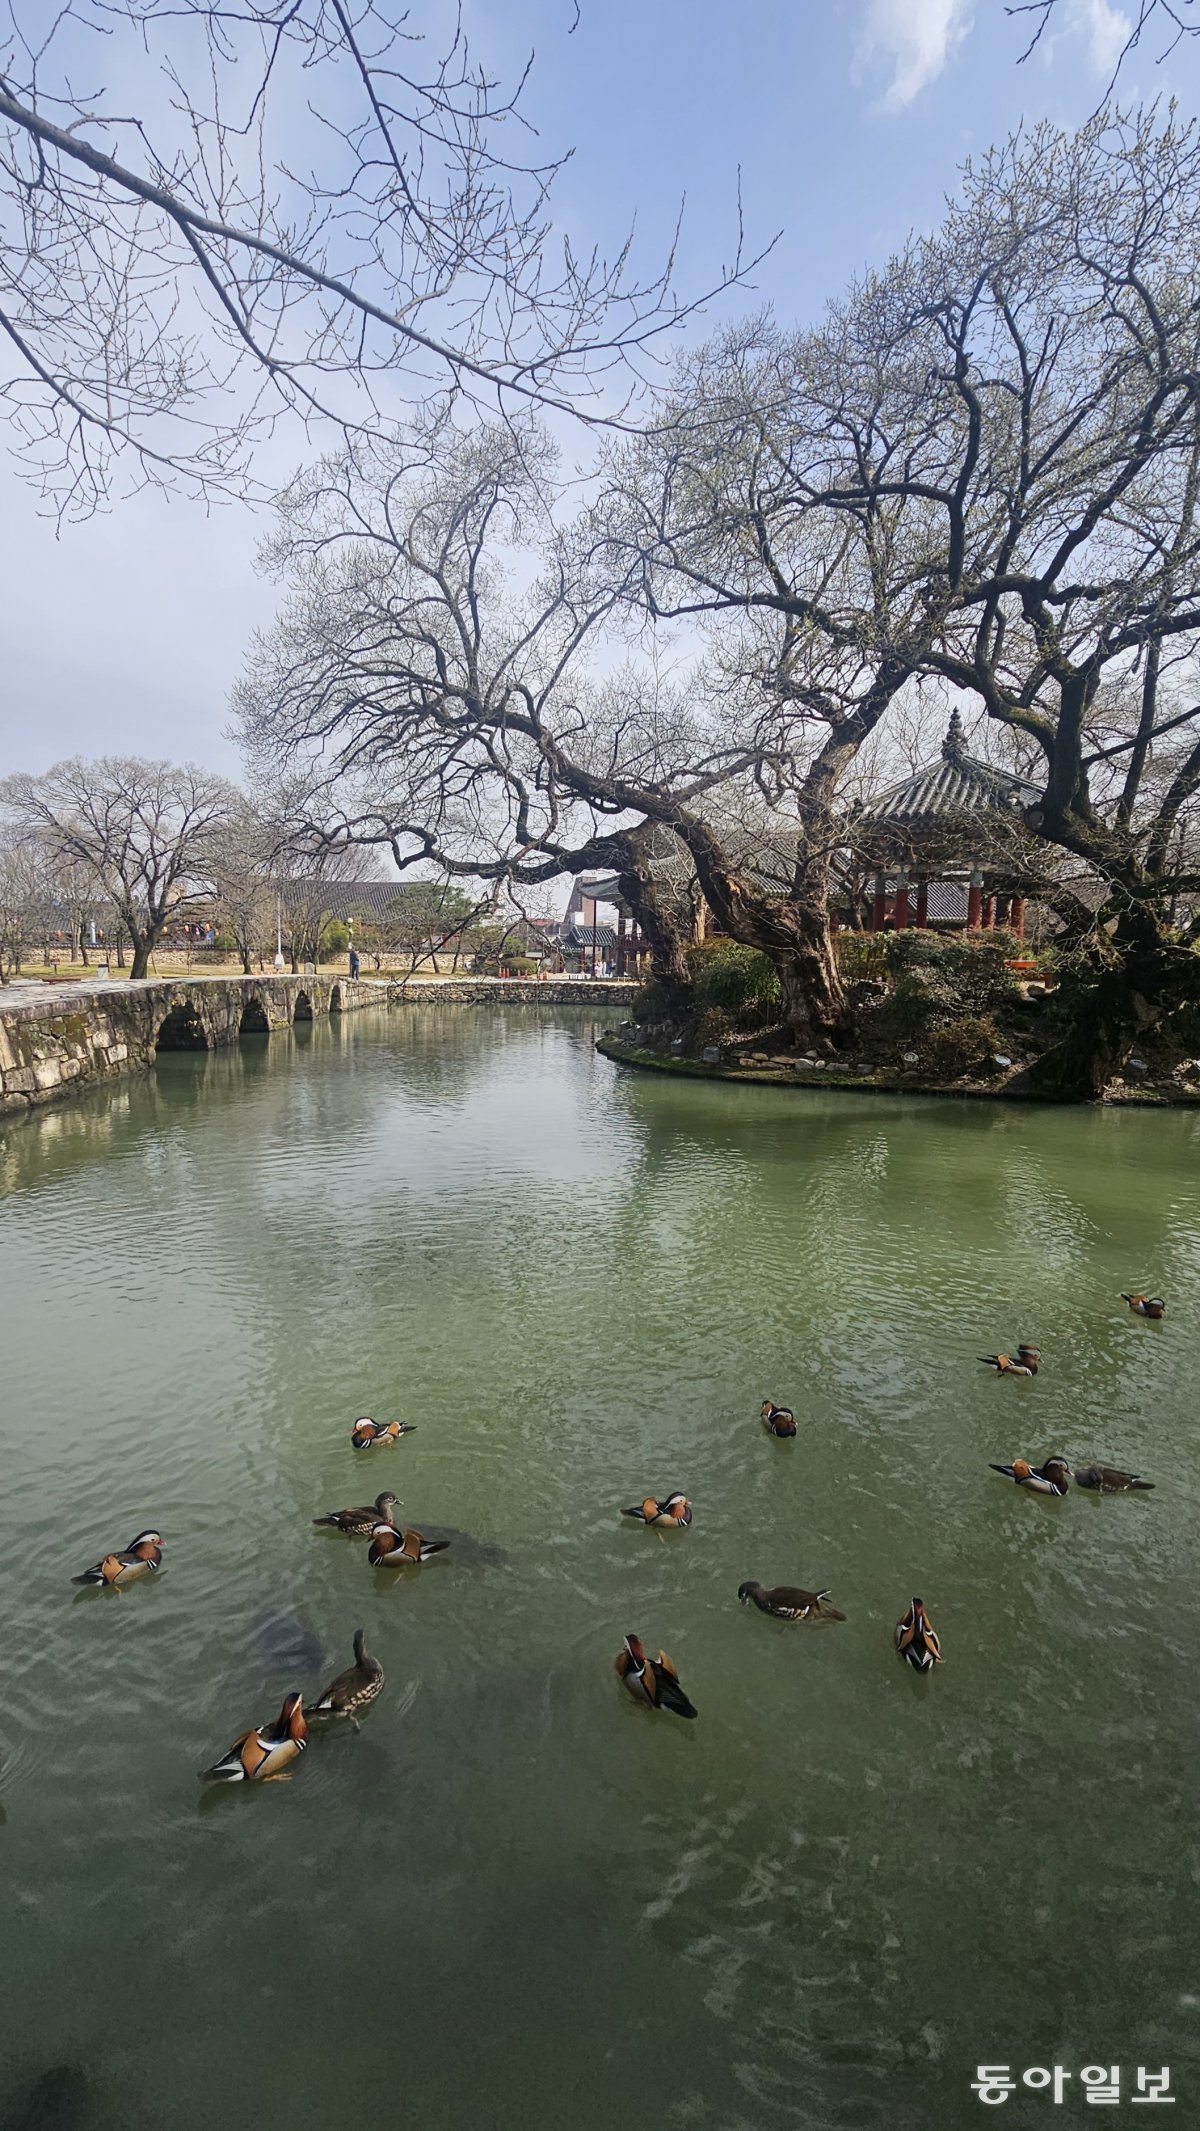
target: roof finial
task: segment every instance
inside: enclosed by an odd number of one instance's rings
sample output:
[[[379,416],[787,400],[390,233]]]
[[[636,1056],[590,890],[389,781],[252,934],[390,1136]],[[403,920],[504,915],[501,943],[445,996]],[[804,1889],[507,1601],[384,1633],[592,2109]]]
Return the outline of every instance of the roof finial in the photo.
[[[948,728],[942,748],[943,761],[960,767],[966,758],[966,751],[961,719],[958,709],[954,708],[951,713]]]

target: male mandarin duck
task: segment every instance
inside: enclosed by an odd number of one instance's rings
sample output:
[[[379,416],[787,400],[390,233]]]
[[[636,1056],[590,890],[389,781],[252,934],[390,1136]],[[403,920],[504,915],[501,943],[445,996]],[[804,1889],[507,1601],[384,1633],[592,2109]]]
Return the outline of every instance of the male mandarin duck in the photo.
[[[1129,1491],[1152,1491],[1156,1484],[1142,1476],[1097,1463],[1092,1463],[1074,1470],[1077,1487],[1101,1493],[1117,1493]]]
[[[760,1610],[782,1621],[805,1620],[818,1617],[843,1622],[847,1616],[826,1602],[830,1596],[827,1590],[807,1591],[797,1587],[781,1586],[766,1588],[759,1581],[742,1582],[738,1590],[738,1599],[742,1604],[752,1603]]]
[[[689,1498],[676,1490],[663,1499],[647,1498],[641,1503],[622,1510],[622,1515],[640,1520],[649,1526],[681,1529],[689,1526],[692,1520],[692,1510]]]
[[[416,1530],[409,1528],[398,1530],[389,1521],[375,1524],[367,1559],[373,1567],[383,1566],[398,1567],[419,1564],[450,1545],[449,1539],[426,1539]]]
[[[763,1401],[761,1408],[761,1417],[768,1431],[778,1437],[793,1437],[798,1433],[795,1413],[790,1409],[776,1405],[771,1399]]]
[[[897,1649],[909,1664],[921,1672],[930,1671],[935,1664],[942,1661],[939,1638],[928,1619],[921,1598],[913,1597],[907,1613],[897,1626],[895,1637]]]
[[[306,1748],[307,1730],[300,1692],[293,1691],[286,1697],[279,1717],[274,1724],[249,1730],[241,1735],[222,1758],[201,1773],[200,1781],[215,1783],[269,1780],[281,1774]]]
[[[1154,1320],[1159,1320],[1164,1316],[1166,1305],[1162,1298],[1139,1293],[1122,1293],[1122,1299],[1126,1300],[1132,1312]]]
[[[352,1509],[340,1510],[325,1514],[312,1520],[314,1525],[331,1527],[351,1536],[368,1537],[381,1525],[393,1525],[392,1511],[399,1499],[390,1491],[383,1491],[376,1499],[374,1504]]]
[[[992,1464],[990,1468],[1013,1480],[1017,1485],[1033,1491],[1064,1498],[1068,1492],[1072,1468],[1063,1456],[1053,1456],[1045,1460],[1041,1467],[1033,1468],[1026,1459],[1017,1459],[1009,1464]]]
[[[998,1373],[1027,1377],[1036,1377],[1040,1363],[1040,1350],[1035,1346],[1022,1342],[1018,1347],[1015,1357],[1002,1353],[979,1357],[980,1361],[996,1369]]]
[[[383,1688],[385,1675],[381,1663],[365,1651],[365,1631],[359,1627],[353,1637],[354,1665],[336,1677],[313,1704],[304,1707],[304,1717],[349,1717],[357,1727],[357,1713],[377,1697]]]
[[[357,1449],[367,1449],[378,1443],[394,1443],[405,1433],[414,1432],[416,1424],[395,1420],[384,1424],[363,1415],[355,1421],[351,1436],[352,1446]]]
[[[695,1719],[699,1713],[680,1686],[676,1668],[661,1649],[656,1660],[648,1658],[637,1635],[629,1634],[616,1660],[616,1672],[631,1693],[651,1707],[665,1709],[684,1718]]]
[[[157,1571],[162,1561],[162,1537],[157,1531],[145,1531],[138,1534],[123,1552],[108,1554],[91,1568],[71,1579],[77,1585],[121,1589],[147,1575]]]

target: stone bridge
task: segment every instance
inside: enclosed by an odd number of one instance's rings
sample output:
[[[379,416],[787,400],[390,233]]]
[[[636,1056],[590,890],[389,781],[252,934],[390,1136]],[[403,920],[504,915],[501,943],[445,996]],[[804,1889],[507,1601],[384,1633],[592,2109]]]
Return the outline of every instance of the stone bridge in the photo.
[[[0,1115],[18,1113],[125,1072],[149,1069],[160,1051],[215,1048],[325,1015],[372,1005],[454,1004],[558,1006],[626,1005],[639,986],[632,980],[569,979],[543,980],[465,978],[353,979],[335,974],[216,976],[50,985],[28,992],[17,986],[0,988]]]
[[[123,1072],[149,1068],[159,1051],[213,1048],[233,1043],[242,1035],[265,1034],[317,1016],[386,1003],[386,986],[335,975],[220,976],[51,986],[28,995],[17,989],[0,991],[0,1114],[17,1112]]]

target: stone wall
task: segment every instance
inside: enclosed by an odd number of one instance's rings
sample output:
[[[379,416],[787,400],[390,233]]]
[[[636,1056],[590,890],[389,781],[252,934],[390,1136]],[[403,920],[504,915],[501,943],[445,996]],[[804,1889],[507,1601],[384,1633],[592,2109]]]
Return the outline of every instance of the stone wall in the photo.
[[[436,979],[416,977],[388,980],[388,1004],[433,1003],[514,1004],[547,1006],[613,1004],[626,1006],[642,985],[633,979],[507,979],[485,978]]]
[[[220,977],[54,986],[31,994],[0,989],[0,1114],[17,1113],[128,1071],[148,1069],[160,1049],[214,1048],[235,1042],[242,1033],[262,1033],[320,1015],[384,1002],[386,988],[337,976],[262,975],[245,978]]]

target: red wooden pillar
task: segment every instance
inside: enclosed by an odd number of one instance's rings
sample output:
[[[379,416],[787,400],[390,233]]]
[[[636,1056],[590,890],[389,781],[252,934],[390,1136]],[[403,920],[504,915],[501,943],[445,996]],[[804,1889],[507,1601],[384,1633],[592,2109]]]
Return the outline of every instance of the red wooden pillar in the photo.
[[[968,894],[967,927],[972,930],[980,928],[982,917],[982,875],[975,871],[970,876]]]
[[[928,878],[922,875],[918,877],[915,923],[917,927],[923,929],[927,927],[928,921]]]
[[[879,874],[875,877],[872,912],[871,931],[882,932],[886,921],[886,883],[883,875]]]
[[[1023,939],[1024,935],[1025,905],[1025,900],[1023,896],[1014,894],[1011,901],[1011,914],[1010,921],[1012,930],[1017,937]]]
[[[907,873],[901,872],[897,879],[893,910],[893,924],[897,931],[907,929],[911,923],[910,914],[909,885]]]
[[[994,897],[990,892],[983,895],[981,922],[983,929],[991,929],[993,925],[995,901]]]
[[[1011,898],[1007,895],[997,895],[995,907],[995,923],[997,927],[1002,929],[1007,928],[1009,921],[1009,915]]]

